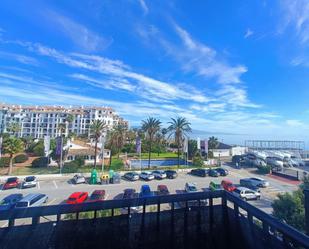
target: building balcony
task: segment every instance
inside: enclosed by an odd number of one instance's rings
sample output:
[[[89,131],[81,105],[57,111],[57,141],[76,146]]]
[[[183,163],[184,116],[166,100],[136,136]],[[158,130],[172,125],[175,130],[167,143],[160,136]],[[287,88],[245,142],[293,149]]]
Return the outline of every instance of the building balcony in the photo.
[[[32,248],[103,248],[110,249],[117,248],[121,249],[134,248],[175,248],[179,249],[186,248],[216,248],[257,249],[305,248],[309,248],[309,237],[249,204],[225,191],[212,191],[187,194],[180,194],[130,199],[119,199],[73,205],[65,204],[50,206],[16,209],[12,211],[0,211],[0,220],[8,220],[8,227],[0,229],[1,248]],[[25,225],[20,225],[20,219],[27,220],[31,224]]]

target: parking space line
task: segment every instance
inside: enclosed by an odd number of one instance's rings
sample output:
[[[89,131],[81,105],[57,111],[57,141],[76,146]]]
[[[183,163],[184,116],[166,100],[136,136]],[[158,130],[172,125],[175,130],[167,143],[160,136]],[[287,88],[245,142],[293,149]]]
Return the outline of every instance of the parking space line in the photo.
[[[57,185],[54,179],[53,182],[53,183],[56,189],[59,187]]]
[[[3,228],[8,226],[8,222],[7,222],[0,227]]]
[[[37,188],[40,189],[40,182],[38,180],[37,184]]]
[[[53,199],[49,202],[48,201],[47,205],[50,205],[58,199],[55,199],[57,198]]]

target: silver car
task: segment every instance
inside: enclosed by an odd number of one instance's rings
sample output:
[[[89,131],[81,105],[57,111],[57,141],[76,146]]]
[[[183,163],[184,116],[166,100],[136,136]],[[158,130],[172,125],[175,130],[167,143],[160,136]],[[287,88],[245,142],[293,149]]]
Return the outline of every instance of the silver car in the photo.
[[[29,176],[25,177],[23,181],[21,187],[22,185],[22,188],[36,187],[37,185],[37,180],[35,176]]]
[[[234,195],[246,201],[249,200],[256,200],[260,199],[261,195],[260,193],[251,189],[243,187],[238,187],[231,193]]]
[[[46,203],[48,199],[47,195],[43,194],[29,194],[16,203],[15,208],[23,208],[32,207],[41,206],[45,203]]]
[[[146,180],[144,181],[149,181],[154,179],[154,175],[152,173],[148,172],[143,172],[139,175],[140,179]]]
[[[269,186],[269,182],[261,178],[256,177],[252,177],[247,179],[251,182],[251,185],[256,187],[260,187],[264,188]]]
[[[79,184],[86,183],[86,180],[84,176],[80,174],[75,174],[77,175],[74,175],[73,179],[72,179],[75,184]]]
[[[159,180],[164,179],[167,177],[166,173],[162,170],[156,170],[152,172],[152,173],[156,179],[161,179]]]

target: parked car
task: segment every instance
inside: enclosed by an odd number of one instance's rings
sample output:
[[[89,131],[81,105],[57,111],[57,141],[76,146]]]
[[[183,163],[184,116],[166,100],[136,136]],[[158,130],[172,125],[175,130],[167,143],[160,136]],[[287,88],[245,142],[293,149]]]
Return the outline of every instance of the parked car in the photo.
[[[47,202],[48,198],[47,195],[43,194],[28,194],[16,203],[15,208],[22,208],[33,207],[40,206]]]
[[[192,169],[190,173],[192,175],[203,177],[206,177],[208,174],[208,170],[206,169]]]
[[[254,184],[252,184],[252,180],[251,182],[250,178],[242,178],[244,179],[240,179],[240,185],[243,187],[245,187],[253,190],[258,192],[260,191],[259,188],[260,187],[258,187]]]
[[[151,190],[149,185],[142,185],[140,191],[139,197],[143,198],[144,197],[150,197],[154,195],[154,194]]]
[[[73,179],[72,179],[74,183],[75,184],[79,184],[86,183],[86,181],[85,177],[81,174],[77,174],[75,175],[74,175]]]
[[[154,175],[150,172],[143,172],[139,175],[140,179],[146,180],[144,181],[149,181],[154,179]]]
[[[129,199],[138,197],[135,189],[131,188],[127,188],[129,189],[125,189],[123,195],[123,199]],[[134,207],[130,207],[130,212],[135,213],[136,213],[140,211],[141,211],[142,207],[138,206],[132,206]],[[127,214],[128,212],[128,208],[122,208],[121,211],[122,214]]]
[[[169,193],[168,187],[165,185],[158,185],[157,188],[157,195],[168,195]]]
[[[35,176],[29,176],[25,177],[22,183],[22,188],[36,187],[37,185],[37,180]]]
[[[217,171],[220,176],[227,176],[229,173],[227,169],[221,168],[216,168],[218,169],[214,169]]]
[[[94,190],[90,196],[88,200],[88,202],[92,202],[101,201],[105,199],[106,198],[106,194],[105,190]]]
[[[208,171],[208,175],[212,177],[218,177],[219,175],[219,174],[215,169],[211,169]]]
[[[264,188],[269,186],[269,182],[268,182],[265,180],[261,178],[255,177],[250,177],[252,178],[248,178],[251,182],[252,185],[257,187],[261,187]]]
[[[0,205],[0,211],[3,210],[8,210],[15,207],[16,203],[22,199],[23,197],[23,195],[21,194],[12,194],[5,197],[5,198],[1,200]]]
[[[176,171],[174,170],[166,170],[165,172],[168,179],[175,179],[178,175]]]
[[[236,187],[231,181],[227,180],[222,180],[221,184],[224,189],[225,190],[229,192],[231,192],[235,190],[236,188]]]
[[[209,185],[209,189],[212,191],[221,190],[223,190],[223,188],[221,184],[213,182],[212,180]]]
[[[135,172],[128,172],[124,174],[123,177],[124,178],[130,181],[135,181],[139,179],[139,175]]]
[[[189,193],[193,193],[198,191],[195,183],[188,183],[188,181],[185,185],[185,192]]]
[[[249,200],[256,200],[260,199],[261,195],[260,193],[251,189],[244,187],[238,187],[231,193],[234,195],[246,201]]]
[[[85,202],[88,197],[88,193],[86,192],[74,192],[74,193],[70,195],[68,199],[66,201],[67,204],[79,204]]]
[[[154,175],[155,179],[159,179],[159,180],[163,179],[167,177],[166,173],[162,170],[156,170],[151,173]]]
[[[17,177],[9,177],[6,181],[3,186],[3,190],[5,190],[13,188],[17,188],[19,185],[19,181]]]

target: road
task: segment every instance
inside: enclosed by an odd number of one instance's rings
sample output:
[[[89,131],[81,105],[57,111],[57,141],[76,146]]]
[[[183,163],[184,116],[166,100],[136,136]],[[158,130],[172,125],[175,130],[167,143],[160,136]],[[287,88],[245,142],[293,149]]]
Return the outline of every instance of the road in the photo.
[[[211,180],[220,183],[224,179],[228,179],[237,184],[241,178],[256,176],[252,173],[244,169],[234,169],[226,166],[230,173],[227,177],[219,177],[215,178],[211,177],[201,177],[193,176],[184,172],[179,173],[178,177],[172,180],[168,179],[160,180],[155,180],[148,182],[141,181],[141,180],[133,182],[122,180],[120,184],[98,185],[81,184],[77,185],[72,184],[69,178],[55,179],[47,179],[43,181],[39,181],[35,188],[2,190],[0,192],[0,200],[9,194],[18,193],[26,194],[31,193],[45,193],[49,198],[46,205],[53,205],[61,203],[65,201],[71,193],[78,191],[87,191],[90,195],[93,190],[100,189],[104,189],[107,194],[107,199],[112,199],[118,196],[127,188],[134,188],[138,193],[142,184],[149,184],[152,190],[156,190],[158,184],[163,184],[167,185],[171,193],[175,193],[183,190],[186,182],[194,182],[200,190],[208,187]],[[290,184],[265,176],[264,178],[270,182],[270,186],[264,189],[261,189],[261,200],[251,201],[252,204],[268,213],[272,212],[271,204],[276,195],[285,191],[290,192],[297,189],[297,186]],[[0,222],[0,227],[6,224]]]

